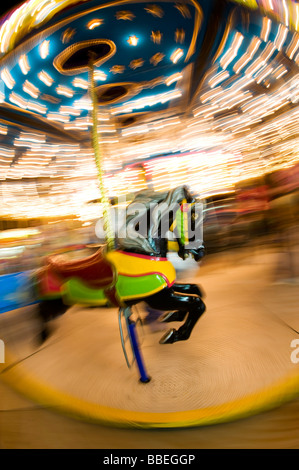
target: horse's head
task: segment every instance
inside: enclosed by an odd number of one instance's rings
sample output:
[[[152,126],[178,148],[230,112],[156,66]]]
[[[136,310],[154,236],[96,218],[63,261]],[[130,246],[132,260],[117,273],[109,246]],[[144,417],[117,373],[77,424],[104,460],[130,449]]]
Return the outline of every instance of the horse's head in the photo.
[[[191,254],[197,262],[204,256],[204,250],[202,238],[202,203],[193,196],[185,186],[181,186],[165,192],[158,192],[148,189],[137,193],[134,199],[127,207],[126,212],[125,222],[118,231],[118,245],[121,250],[143,253],[152,256],[166,256],[168,248],[169,232],[173,232],[174,238],[179,243],[179,254],[183,259]]]

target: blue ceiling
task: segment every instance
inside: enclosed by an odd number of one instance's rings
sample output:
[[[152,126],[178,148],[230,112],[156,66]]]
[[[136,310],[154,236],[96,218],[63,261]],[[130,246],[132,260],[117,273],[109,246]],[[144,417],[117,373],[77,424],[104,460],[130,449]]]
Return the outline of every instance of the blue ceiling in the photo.
[[[127,1],[105,3],[101,0],[88,0],[80,3],[70,0],[67,8],[61,10],[36,26],[23,31],[15,36],[12,45],[0,58],[0,126],[7,126],[7,132],[0,130],[0,144],[6,148],[13,146],[19,131],[23,129],[45,132],[48,141],[55,139],[90,145],[90,126],[80,127],[90,116],[91,101],[88,88],[89,80],[88,63],[90,49],[95,53],[94,71],[101,74],[96,83],[101,112],[107,112],[122,139],[122,129],[167,118],[179,116],[199,122],[209,122],[213,133],[220,131],[228,134],[240,129],[252,129],[255,124],[272,119],[279,113],[297,106],[297,87],[299,35],[286,20],[286,9],[281,16],[268,14],[261,8],[248,8],[249,1],[243,2],[220,0],[185,0],[180,2],[164,1],[155,2]],[[275,0],[269,3],[259,0],[259,4],[270,3],[278,11],[283,3]],[[137,37],[137,45],[128,42],[130,37]],[[173,57],[174,52],[181,52],[176,62]],[[12,167],[18,162],[15,158],[9,163]],[[252,109],[257,110],[257,117],[252,113]],[[290,8],[295,6],[294,2],[289,2]],[[46,46],[43,54],[40,46]],[[131,160],[135,155],[132,149]]]
[[[104,8],[98,0],[93,0],[64,10],[55,16],[42,28],[34,30],[15,47],[13,53],[2,59],[2,67],[7,67],[14,83],[13,90],[5,86],[5,103],[18,107],[18,102],[24,100],[24,109],[42,117],[61,112],[62,106],[70,106],[80,109],[80,117],[86,116],[89,111],[79,106],[78,101],[87,94],[86,90],[74,85],[75,76],[88,81],[88,72],[85,66],[71,74],[66,73],[58,66],[60,54],[66,54],[73,48],[81,48],[87,40],[87,49],[92,47],[93,42],[99,40],[112,42],[113,50],[112,55],[94,68],[105,74],[105,81],[97,81],[99,100],[103,91],[107,94],[107,86],[114,88],[108,92],[112,96],[110,110],[115,110],[117,115],[128,114],[127,110],[121,111],[119,104],[129,100],[133,102],[133,111],[140,112],[137,100],[159,95],[155,103],[142,107],[142,112],[162,111],[174,105],[179,99],[170,100],[171,94],[178,86],[177,80],[170,84],[167,79],[190,69],[184,83],[184,104],[191,99],[190,92],[195,92],[203,72],[217,50],[223,36],[226,25],[226,19],[233,5],[213,0],[179,4],[172,2],[158,2],[151,4],[140,2],[130,2]],[[19,64],[19,58],[25,54],[29,70],[24,75]],[[48,41],[49,49],[45,58],[41,57],[40,46],[43,41]],[[51,83],[46,84],[38,78],[41,71],[45,72],[51,78]],[[124,96],[115,101],[115,86],[124,88]],[[30,96],[23,86],[29,83],[36,91],[36,97]],[[182,53],[176,64],[172,60],[172,55],[178,48]],[[59,91],[61,85],[70,90],[71,96],[61,95]],[[136,46],[128,44],[129,36],[135,36],[139,39]],[[99,19],[101,24],[91,29],[87,26],[95,19]],[[105,98],[105,106],[110,105],[109,98]],[[34,105],[37,101],[39,105],[38,110]],[[70,120],[79,118],[71,115]],[[201,63],[197,63],[201,54]]]

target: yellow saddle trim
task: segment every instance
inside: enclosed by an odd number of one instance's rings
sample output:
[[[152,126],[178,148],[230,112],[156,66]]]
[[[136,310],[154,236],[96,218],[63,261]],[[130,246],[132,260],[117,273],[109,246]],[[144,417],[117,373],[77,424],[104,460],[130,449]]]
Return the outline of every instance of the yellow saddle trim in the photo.
[[[165,258],[158,258],[142,255],[127,253],[119,251],[112,251],[105,254],[108,261],[112,263],[118,273],[127,276],[138,277],[156,273],[163,276],[169,285],[173,284],[176,278],[176,272],[174,267],[170,261]]]

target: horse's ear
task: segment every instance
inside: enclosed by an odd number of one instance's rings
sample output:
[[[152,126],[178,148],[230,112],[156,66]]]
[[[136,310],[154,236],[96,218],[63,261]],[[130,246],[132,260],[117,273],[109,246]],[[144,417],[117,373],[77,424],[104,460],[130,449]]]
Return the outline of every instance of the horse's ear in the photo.
[[[183,186],[186,200],[187,203],[192,203],[196,202],[196,198],[194,196],[190,191],[189,187],[187,186]]]

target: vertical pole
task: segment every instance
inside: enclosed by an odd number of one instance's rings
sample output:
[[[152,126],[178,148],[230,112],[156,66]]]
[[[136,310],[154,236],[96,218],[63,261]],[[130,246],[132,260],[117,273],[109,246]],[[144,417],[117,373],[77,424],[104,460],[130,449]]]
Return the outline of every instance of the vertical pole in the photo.
[[[136,329],[135,322],[129,319],[128,320],[128,325],[130,336],[131,345],[135,356],[138,368],[140,375],[140,382],[144,383],[148,383],[151,379],[148,375],[145,368],[142,356],[140,350],[136,335]]]
[[[108,251],[113,250],[115,247],[114,232],[112,226],[110,207],[110,204],[108,199],[106,193],[103,180],[103,167],[101,159],[101,154],[99,142],[98,137],[98,102],[97,95],[95,90],[94,67],[91,59],[89,67],[89,76],[90,92],[92,104],[92,141],[98,175],[98,183],[100,191],[101,196],[100,198],[103,209],[103,215],[105,227],[107,247]]]

